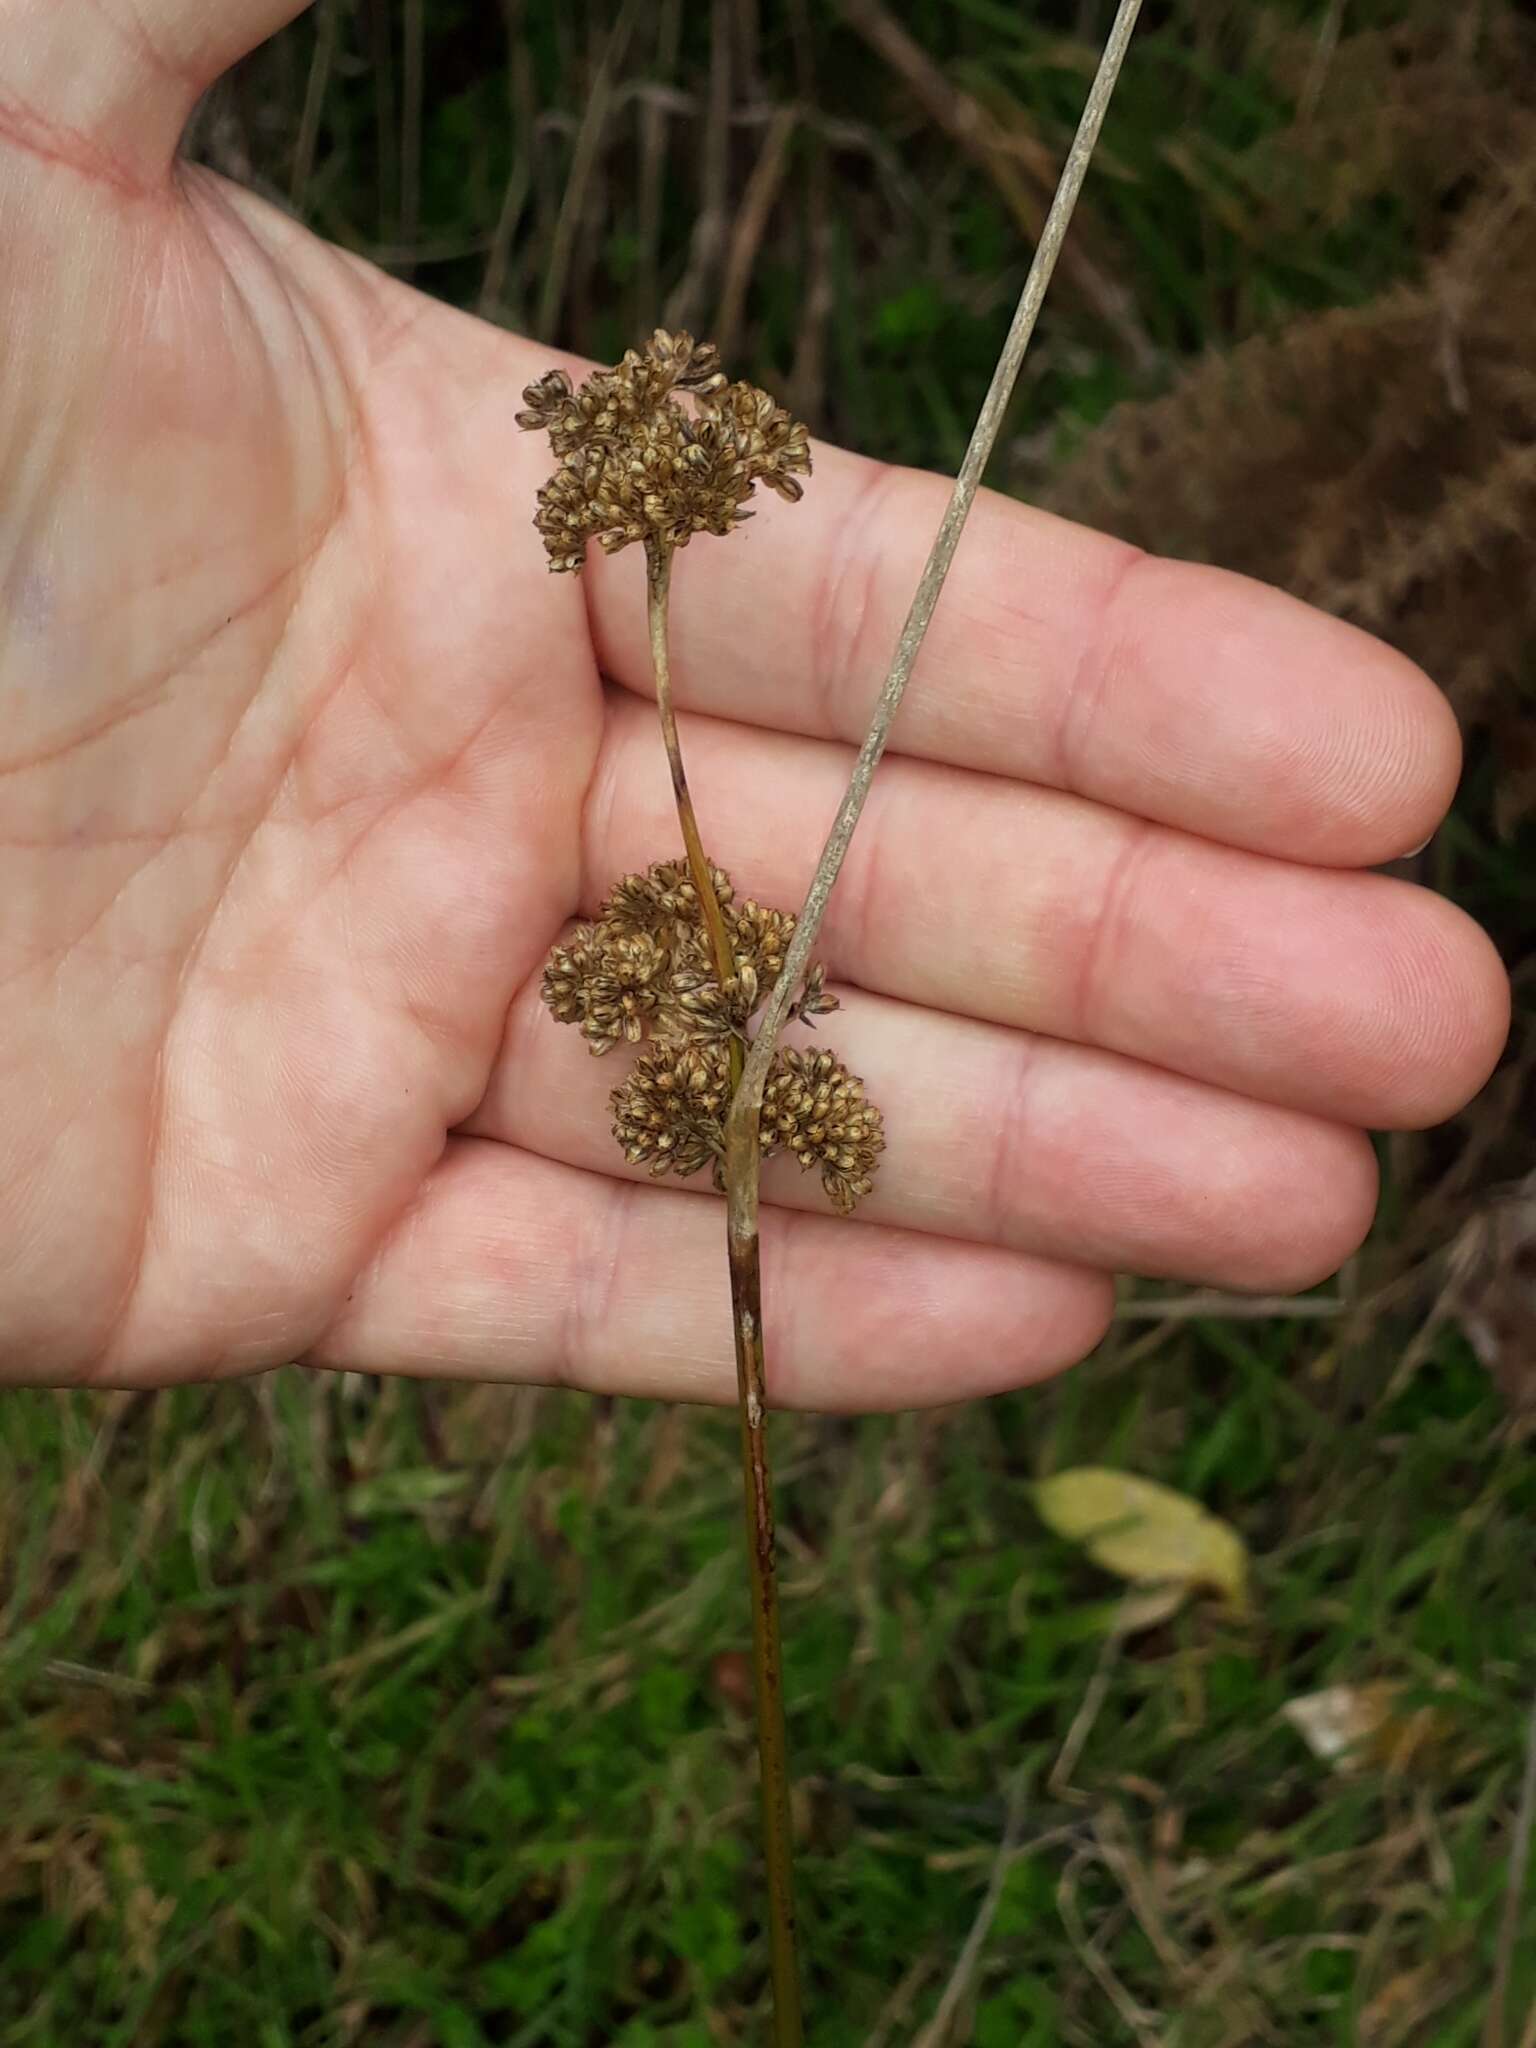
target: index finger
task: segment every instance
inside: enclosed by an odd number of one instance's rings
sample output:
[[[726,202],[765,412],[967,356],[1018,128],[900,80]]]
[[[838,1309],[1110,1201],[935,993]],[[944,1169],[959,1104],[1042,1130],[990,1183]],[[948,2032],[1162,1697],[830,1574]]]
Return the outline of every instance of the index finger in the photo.
[[[1054,786],[1128,812],[1264,853],[1333,866],[1371,865],[1404,855],[1432,832],[1448,807],[1461,766],[1458,727],[1444,697],[1413,663],[1361,631],[1252,580],[1205,566],[1164,561],[1040,511],[984,491],[978,498],[893,731],[897,751]],[[859,741],[950,491],[944,480],[819,446],[803,505],[770,502],[728,546],[703,537],[676,564],[672,597],[673,684],[680,705],[772,728]],[[599,661],[614,679],[641,692],[651,688],[641,568],[635,551],[590,563],[588,601]]]

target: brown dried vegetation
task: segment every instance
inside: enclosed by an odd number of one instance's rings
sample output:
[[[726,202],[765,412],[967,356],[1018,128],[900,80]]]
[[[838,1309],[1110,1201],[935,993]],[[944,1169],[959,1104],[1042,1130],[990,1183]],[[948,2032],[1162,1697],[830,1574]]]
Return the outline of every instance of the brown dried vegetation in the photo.
[[[1468,771],[1455,822],[1408,870],[1468,903],[1492,931],[1513,971],[1517,1015],[1509,1056],[1492,1086],[1444,1132],[1391,1140],[1391,1172],[1405,1218],[1366,1258],[1359,1329],[1379,1304],[1427,1313],[1396,1374],[1411,1372],[1443,1322],[1457,1322],[1519,1416],[1536,1402],[1528,1262],[1530,1133],[1536,1126],[1536,941],[1525,851],[1536,825],[1536,370],[1530,312],[1536,304],[1536,34],[1512,11],[1495,11],[1479,26],[1451,15],[1344,36],[1320,70],[1313,37],[1276,45],[1275,75],[1297,95],[1296,120],[1248,154],[1243,167],[1244,231],[1255,237],[1301,233],[1364,204],[1391,205],[1407,216],[1422,256],[1416,275],[1358,303],[1303,315],[1194,362],[1163,395],[1120,405],[1084,439],[1043,495],[1051,508],[1156,550],[1251,573],[1358,624],[1410,654],[1448,693],[1466,734]]]
[[[686,1178],[710,1166],[720,1187],[725,1149],[724,1120],[730,1102],[729,1043],[745,1040],[750,1022],[780,973],[796,917],[748,899],[738,902],[730,878],[717,868],[711,874],[733,947],[736,971],[722,986],[713,969],[696,892],[682,864],[668,862],[620,879],[594,922],[579,926],[549,955],[542,997],[556,1021],[578,1025],[592,1053],[654,1041],[612,1095],[615,1137],[630,1163]],[[870,1189],[883,1142],[883,1118],[864,1095],[862,1082],[827,1050],[778,1049],[768,1085],[762,1139],[765,1158],[786,1150],[806,1171],[816,1166],[837,1212],[847,1215]],[[791,1013],[807,1021],[838,1007],[818,966],[808,976]]]
[[[1506,833],[1536,809],[1536,704],[1530,677],[1536,638],[1536,582],[1528,568],[1536,517],[1536,376],[1530,316],[1536,288],[1536,54],[1508,23],[1499,48],[1474,68],[1458,59],[1455,29],[1361,33],[1341,43],[1312,112],[1254,155],[1252,233],[1293,229],[1298,209],[1326,217],[1382,193],[1422,214],[1429,256],[1421,277],[1361,303],[1304,316],[1194,364],[1163,397],[1121,406],[1089,437],[1046,495],[1054,508],[1152,548],[1253,573],[1367,628],[1408,652],[1448,690],[1465,724],[1486,730],[1498,751],[1495,822]],[[1496,67],[1508,91],[1489,86]]]

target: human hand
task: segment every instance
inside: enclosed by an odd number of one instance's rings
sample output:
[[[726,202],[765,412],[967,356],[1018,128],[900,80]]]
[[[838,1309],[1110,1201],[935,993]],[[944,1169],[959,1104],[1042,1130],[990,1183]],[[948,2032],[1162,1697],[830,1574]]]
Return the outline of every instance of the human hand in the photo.
[[[0,227],[9,278],[0,454],[0,1377],[143,1387],[282,1363],[526,1380],[709,1400],[734,1387],[719,1199],[627,1175],[606,1126],[618,1060],[593,1061],[537,1002],[549,944],[621,872],[676,852],[670,792],[650,704],[641,565],[633,553],[552,579],[530,519],[546,452],[512,418],[549,354],[417,296],[171,153],[188,107],[217,71],[299,9],[293,0],[16,0],[0,65]],[[1166,563],[994,497],[977,506],[819,949],[844,1000],[834,1043],[885,1109],[889,1150],[856,1223],[828,1216],[816,1183],[771,1164],[763,1229],[771,1386],[780,1403],[857,1409],[949,1400],[1028,1380],[1079,1357],[1103,1332],[1116,1268],[1262,1290],[1309,1285],[1354,1249],[1372,1216],[1376,1171],[1363,1127],[1433,1123],[1482,1084],[1506,1032],[1506,983],[1489,942],[1448,903],[1362,869],[1413,848],[1444,814],[1459,766],[1453,717],[1410,663],[1259,585]],[[803,507],[768,502],[743,536],[691,546],[673,580],[674,669],[705,842],[745,893],[797,906],[945,497],[943,483],[821,449]]]

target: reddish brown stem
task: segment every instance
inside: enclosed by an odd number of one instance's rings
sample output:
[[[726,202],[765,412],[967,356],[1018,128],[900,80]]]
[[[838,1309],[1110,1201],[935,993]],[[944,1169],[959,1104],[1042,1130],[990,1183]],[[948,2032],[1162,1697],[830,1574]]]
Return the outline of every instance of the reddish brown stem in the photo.
[[[821,922],[991,451],[995,443],[1129,43],[1141,0],[1121,0],[1078,129],[1039,240],[1010,330],[849,782],[813,878],[781,971],[758,1027],[727,1117],[725,1170],[738,1375],[746,1431],[755,1413],[760,1425],[766,1405],[759,1271],[760,1129],[764,1091],[777,1040],[806,969]],[[759,1657],[760,1732],[766,1673],[777,1678],[775,1641]],[[763,1491],[754,1498],[752,1471],[748,1470],[749,1523],[767,1513],[765,1464]],[[765,1756],[763,1795],[767,1815],[771,1789]]]
[[[660,721],[689,868],[700,903],[717,974],[723,985],[735,972],[734,953],[714,887],[709,862],[705,854],[687,782],[672,699],[667,630],[672,549],[652,539],[646,545],[648,607],[652,661]],[[732,1082],[739,1080],[741,1056],[738,1043],[733,1040]]]
[[[791,1831],[771,1472],[767,1445],[759,1251],[755,1232],[748,1244],[727,1238],[737,1358],[745,1530],[751,1593],[763,1849],[765,1861],[774,2048],[800,2048],[803,2034],[795,1940]],[[671,550],[651,542],[646,549],[650,635],[658,708],[687,859],[721,984],[736,972],[734,953],[689,794],[672,700],[667,635]],[[733,1036],[729,1047],[731,1088],[739,1085],[744,1065],[741,1042]]]

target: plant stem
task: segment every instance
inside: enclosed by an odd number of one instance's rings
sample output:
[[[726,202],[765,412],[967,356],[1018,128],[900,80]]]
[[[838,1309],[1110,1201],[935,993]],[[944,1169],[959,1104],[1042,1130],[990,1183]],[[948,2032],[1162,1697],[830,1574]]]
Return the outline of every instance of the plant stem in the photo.
[[[765,1438],[766,1388],[762,1325],[759,1228],[760,1120],[769,1066],[797,986],[804,976],[830,897],[1007,408],[1076,204],[1139,12],[1140,0],[1121,0],[1021,294],[1020,300],[851,777],[822,853],[781,972],[748,1055],[732,1044],[733,1097],[726,1125],[727,1240],[741,1416],[745,1508],[754,1600],[754,1647],[764,1840],[768,1874],[775,2048],[799,2048],[802,2032],[795,1961],[789,1818],[770,1478]],[[666,603],[671,560],[662,550],[648,550],[651,639],[659,705],[685,843],[722,980],[735,969],[688,793],[672,710],[666,644]]]
[[[727,1118],[726,1167],[732,1262],[755,1260],[758,1226],[760,1117],[768,1069],[795,990],[806,969],[831,894],[990,455],[998,435],[1082,186],[1140,9],[1140,0],[1121,0],[1046,220],[1003,348],[850,779],[815,871],[780,975],[767,1004]],[[749,1336],[738,1328],[737,1349],[754,1348],[761,1372],[761,1322]]]
[[[763,1848],[766,1867],[774,2048],[799,2048],[803,2038],[795,1939],[791,1835],[771,1473],[767,1443],[761,1331],[760,1273],[755,1241],[748,1261],[738,1260],[733,1239],[728,1238],[734,1328],[736,1332],[744,1511],[751,1596]],[[735,958],[688,790],[672,699],[667,634],[671,549],[647,542],[647,580],[650,639],[658,709],[688,863],[722,986],[735,972]],[[728,1043],[732,1091],[739,1089],[744,1067],[741,1042],[733,1036]],[[743,1331],[752,1339],[743,1349]]]
[[[784,1716],[772,1484],[767,1445],[759,1257],[755,1238],[743,1259],[734,1240],[727,1237],[737,1361],[744,1502],[753,1610],[753,1641],[762,1831],[767,1881],[774,2048],[799,2048],[803,2038],[796,1948],[787,1744]]]
[[[789,1889],[787,1790],[784,1769],[771,1506],[762,1433],[766,1399],[760,1272],[759,1202],[761,1109],[769,1066],[794,993],[803,977],[833,888],[1018,376],[1139,12],[1140,0],[1121,0],[1093,85],[1040,237],[1009,332],[852,775],[822,853],[782,969],[736,1085],[726,1127],[726,1182],[734,1331],[741,1405],[750,1548],[755,1541],[754,1620],[765,1841],[769,1844],[770,1904],[774,1937],[775,2043],[791,2048],[801,2040]]]
[[[736,972],[733,949],[714,887],[710,865],[704,850],[686,778],[672,700],[667,631],[672,549],[661,542],[646,540],[648,611],[652,660],[658,710],[688,865],[699,900],[717,974],[723,984]],[[733,1086],[739,1081],[741,1070],[740,1043],[731,1040]]]

